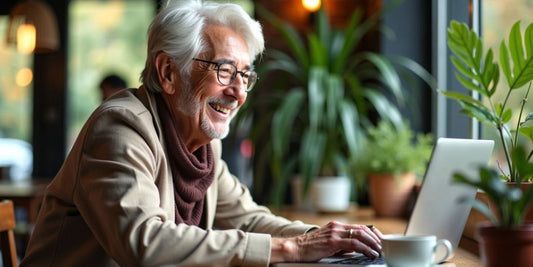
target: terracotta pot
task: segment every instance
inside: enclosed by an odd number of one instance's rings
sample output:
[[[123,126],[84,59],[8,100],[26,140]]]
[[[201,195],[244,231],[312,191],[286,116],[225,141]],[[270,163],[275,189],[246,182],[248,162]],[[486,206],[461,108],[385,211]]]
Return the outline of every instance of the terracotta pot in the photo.
[[[514,267],[529,267],[533,266],[533,223],[526,224],[519,227],[505,228],[494,227],[490,222],[483,222],[478,225],[477,237],[479,244],[479,248],[483,266],[488,267],[513,266]]]
[[[532,221],[533,223],[533,205],[530,204],[530,205],[527,212],[525,216],[525,221]],[[532,185],[533,187],[533,183],[529,182],[530,183],[522,183],[521,186],[524,192],[530,188]]]
[[[407,173],[398,175],[390,174],[372,174],[368,175],[368,181],[370,201],[376,216],[383,217],[403,217],[407,215],[408,209],[410,202],[416,179],[414,173]]]

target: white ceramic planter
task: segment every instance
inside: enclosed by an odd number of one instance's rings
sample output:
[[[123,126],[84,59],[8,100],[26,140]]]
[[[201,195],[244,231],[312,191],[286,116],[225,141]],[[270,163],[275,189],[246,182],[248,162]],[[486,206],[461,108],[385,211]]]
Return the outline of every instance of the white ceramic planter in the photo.
[[[349,208],[350,200],[351,180],[345,176],[338,176],[336,177],[318,177],[312,184],[310,194],[313,209],[320,212],[344,212]]]

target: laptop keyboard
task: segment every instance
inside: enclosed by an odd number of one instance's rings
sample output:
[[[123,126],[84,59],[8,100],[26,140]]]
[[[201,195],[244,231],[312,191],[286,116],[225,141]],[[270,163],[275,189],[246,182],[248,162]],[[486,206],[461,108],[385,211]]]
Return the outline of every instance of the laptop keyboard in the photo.
[[[385,264],[384,260],[381,256],[375,259],[372,259],[363,255],[359,255],[354,257],[343,259],[336,261],[335,261],[331,263],[338,264],[352,264],[371,265],[376,265]]]

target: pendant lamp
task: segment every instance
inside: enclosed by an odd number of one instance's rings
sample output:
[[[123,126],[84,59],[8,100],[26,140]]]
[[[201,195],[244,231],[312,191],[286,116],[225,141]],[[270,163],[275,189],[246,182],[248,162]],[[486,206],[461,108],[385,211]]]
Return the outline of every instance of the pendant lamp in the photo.
[[[27,54],[32,52],[41,53],[56,51],[59,47],[58,28],[56,18],[52,10],[48,4],[40,0],[23,0],[16,4],[10,13],[7,32],[7,43],[16,45],[19,52]]]
[[[302,0],[302,4],[304,8],[310,12],[315,12],[319,10],[321,6],[321,0]]]

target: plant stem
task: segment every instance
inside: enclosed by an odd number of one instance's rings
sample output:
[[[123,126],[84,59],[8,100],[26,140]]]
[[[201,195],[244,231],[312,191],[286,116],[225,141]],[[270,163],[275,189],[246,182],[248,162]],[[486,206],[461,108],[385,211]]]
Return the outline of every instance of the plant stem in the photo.
[[[522,100],[522,103],[518,119],[516,129],[514,142],[513,147],[516,147],[518,142],[518,137],[520,126],[521,120],[526,102],[527,102],[528,95],[531,88],[531,83],[530,81],[528,88],[524,97]]]
[[[506,157],[507,163],[509,170],[509,182],[516,182],[515,171],[510,156],[510,152],[504,137],[504,130],[505,128],[504,123],[501,119],[505,110],[505,107],[510,97],[511,91],[512,93],[512,88],[509,89],[504,100],[500,111],[498,115],[499,120],[497,127],[502,143],[503,149]],[[516,145],[516,141],[513,143],[512,137],[511,140],[510,149],[513,149]],[[524,105],[522,105],[522,109],[520,113],[520,117],[521,117]],[[512,133],[508,132],[509,136],[512,136]],[[489,101],[492,103],[491,99],[489,97]],[[518,132],[519,124],[517,128],[517,134]],[[520,118],[517,122],[520,123]]]
[[[515,133],[514,143],[512,143],[512,147],[513,149],[517,147],[518,143],[519,130],[520,130],[521,125],[521,120],[526,102],[527,102],[528,95],[530,91],[532,82],[530,82],[527,90],[523,99],[522,100],[521,107],[518,119],[516,128]],[[518,184],[519,187],[522,177],[515,177],[515,180]]]
[[[502,109],[500,111],[499,117],[501,118],[503,113],[505,109],[505,107],[512,91],[512,88],[509,88],[509,89],[506,96],[504,101],[503,102]]]
[[[501,109],[498,115],[499,122],[498,120],[496,127],[499,133],[506,159],[509,171],[508,181],[513,182],[515,180],[513,167],[512,164],[507,143],[505,139],[504,130],[505,128],[504,123],[502,119],[503,113],[505,109],[506,104],[510,96],[512,89],[509,89],[506,96]],[[489,98],[489,101],[494,112],[496,111],[495,107],[492,102],[492,98]],[[510,132],[508,136],[511,136]],[[511,148],[512,146],[512,140],[511,142]]]
[[[503,123],[501,122],[500,121],[498,126],[497,124],[497,127],[501,140],[507,163],[509,170],[509,175],[508,179],[510,182],[514,182],[514,172],[509,153],[506,142],[504,137],[503,128]]]

